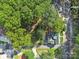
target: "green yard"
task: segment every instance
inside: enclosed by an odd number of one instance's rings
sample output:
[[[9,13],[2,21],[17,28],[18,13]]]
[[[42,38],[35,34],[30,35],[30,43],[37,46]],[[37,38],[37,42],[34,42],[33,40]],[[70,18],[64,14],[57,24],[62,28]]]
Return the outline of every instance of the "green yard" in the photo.
[[[32,51],[33,50],[27,50],[23,51],[26,57],[27,55],[28,57],[28,59],[34,59],[34,55]]]

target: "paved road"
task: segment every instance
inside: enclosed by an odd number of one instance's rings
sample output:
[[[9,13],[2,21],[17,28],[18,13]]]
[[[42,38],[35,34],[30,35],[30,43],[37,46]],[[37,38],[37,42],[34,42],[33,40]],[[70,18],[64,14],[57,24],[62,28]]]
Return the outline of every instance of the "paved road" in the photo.
[[[70,8],[70,1],[68,0],[64,0],[63,4],[62,5],[60,0],[55,0],[55,2],[54,2],[56,7],[59,11],[65,18],[67,26],[67,28],[66,32],[67,30],[66,34],[67,38],[67,42],[62,46],[62,59],[71,59],[70,56],[71,58],[71,54],[72,42],[72,38],[73,34],[72,27],[72,22]]]

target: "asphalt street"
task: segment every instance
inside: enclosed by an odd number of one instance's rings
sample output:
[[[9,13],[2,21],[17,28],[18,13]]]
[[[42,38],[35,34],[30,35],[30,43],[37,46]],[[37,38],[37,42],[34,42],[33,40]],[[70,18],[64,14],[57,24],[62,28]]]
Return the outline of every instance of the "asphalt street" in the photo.
[[[54,3],[56,7],[59,11],[59,13],[61,13],[65,18],[66,22],[65,22],[67,26],[66,29],[67,27],[66,34],[67,42],[64,42],[66,43],[62,45],[62,59],[71,59],[71,55],[72,45],[72,38],[73,34],[72,27],[72,21],[70,9],[71,6],[69,5],[71,5],[69,0],[64,0],[63,4],[61,4],[61,1],[57,0],[55,0]]]

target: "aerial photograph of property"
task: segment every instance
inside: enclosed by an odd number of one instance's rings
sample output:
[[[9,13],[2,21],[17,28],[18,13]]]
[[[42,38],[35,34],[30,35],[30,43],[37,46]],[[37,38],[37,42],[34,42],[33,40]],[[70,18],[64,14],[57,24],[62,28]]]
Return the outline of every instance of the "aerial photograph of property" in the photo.
[[[0,0],[0,59],[79,59],[79,0]]]

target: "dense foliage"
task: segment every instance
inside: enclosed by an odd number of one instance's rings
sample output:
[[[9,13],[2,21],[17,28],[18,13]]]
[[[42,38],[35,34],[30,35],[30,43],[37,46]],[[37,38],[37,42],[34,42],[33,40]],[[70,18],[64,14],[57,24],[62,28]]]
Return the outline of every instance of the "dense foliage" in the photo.
[[[79,0],[71,0],[71,7],[74,7],[70,9],[72,10],[71,11],[73,22],[73,29],[74,27],[73,31],[75,36],[77,35],[78,32],[79,34],[79,22],[78,17],[79,19]]]
[[[55,52],[54,54],[55,49],[51,48],[51,50],[50,48],[48,53],[42,53],[41,57],[40,55],[41,59],[54,59],[55,55],[54,56]]]
[[[73,35],[74,41],[73,39],[74,43],[74,47],[73,52],[72,59],[79,59],[79,55],[78,57],[79,53],[79,0],[71,0],[71,6],[75,7],[76,8],[71,8],[72,17],[73,21],[73,29],[74,37]]]
[[[54,31],[57,32],[61,32],[63,28],[63,24],[64,24],[62,20],[63,19],[58,16],[58,12],[57,11],[52,3],[52,0],[0,0],[0,26],[4,27],[5,31],[5,33],[11,40],[13,44],[13,45],[14,48],[18,48],[22,46],[32,46],[37,40],[42,39],[43,33],[45,33],[46,30],[47,32],[49,28]]]
[[[29,58],[26,59],[34,59],[34,55],[32,51],[33,50],[27,50],[25,51],[24,52],[25,56]]]

